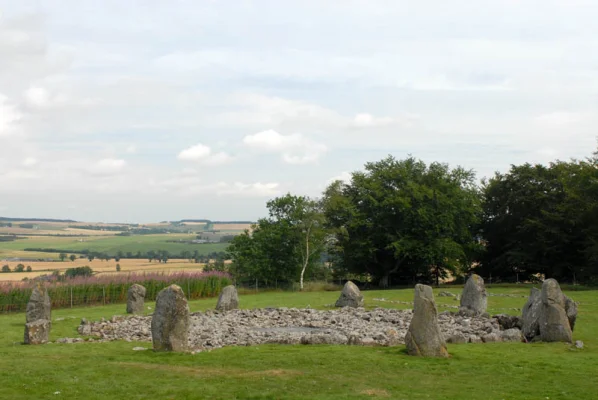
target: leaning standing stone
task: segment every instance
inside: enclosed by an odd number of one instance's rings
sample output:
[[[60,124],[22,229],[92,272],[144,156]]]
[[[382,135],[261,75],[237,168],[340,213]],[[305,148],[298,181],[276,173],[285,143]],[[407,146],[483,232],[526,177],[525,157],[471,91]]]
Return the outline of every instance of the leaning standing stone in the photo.
[[[541,297],[542,305],[539,322],[541,340],[547,342],[572,342],[572,332],[569,319],[565,310],[566,304],[566,300],[557,281],[553,279],[547,279],[543,282]]]
[[[178,352],[188,350],[189,310],[188,304],[183,291],[179,286],[173,284],[159,292],[156,301],[155,311],[152,318],[151,325],[152,338],[154,351],[173,351]]]
[[[233,284],[228,286],[224,287],[220,294],[216,307],[216,310],[223,311],[233,310],[238,308],[238,296],[236,288]]]
[[[24,343],[33,345],[38,344],[43,344],[47,343],[49,339],[49,335],[51,327],[51,321],[44,319],[40,319],[32,322],[26,323],[25,328],[24,339]]]
[[[359,289],[353,282],[347,281],[343,288],[340,296],[335,305],[337,307],[344,307],[346,306],[355,308],[364,306],[364,301]]]
[[[144,300],[146,292],[146,288],[144,286],[137,284],[133,284],[129,289],[127,293],[127,303],[126,312],[132,314],[142,314],[144,311]]]
[[[531,288],[530,295],[522,310],[522,333],[527,340],[531,340],[538,336],[539,336],[539,320],[542,307],[541,292],[536,288]]]
[[[417,356],[432,357],[449,357],[445,342],[439,328],[437,316],[437,309],[434,300],[433,292],[431,287],[426,285],[417,284],[415,287],[414,306],[413,316],[407,333],[405,337],[405,343],[407,348],[408,354]]]
[[[476,274],[472,274],[465,284],[462,294],[460,304],[460,310],[473,312],[474,315],[480,315],[485,313],[487,308],[487,295],[483,278]]]
[[[30,299],[27,305],[26,314],[26,322],[28,323],[36,321],[42,319],[50,321],[51,319],[51,304],[47,289],[41,284],[37,284],[34,288],[31,295]]]

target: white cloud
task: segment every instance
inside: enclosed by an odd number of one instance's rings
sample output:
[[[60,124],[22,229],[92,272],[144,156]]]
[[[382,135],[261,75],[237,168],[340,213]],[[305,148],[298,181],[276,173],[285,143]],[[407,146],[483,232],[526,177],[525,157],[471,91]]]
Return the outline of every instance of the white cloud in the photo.
[[[130,145],[126,147],[125,152],[129,154],[135,154],[137,152],[137,148],[136,145]]]
[[[273,197],[280,194],[279,183],[263,183],[259,182],[255,183],[246,183],[236,182],[232,184],[222,183],[215,185],[215,190],[218,195],[232,195],[246,197]]]
[[[38,160],[36,158],[32,157],[28,157],[23,160],[22,165],[26,167],[32,167],[38,164]]]
[[[6,96],[5,96],[0,93],[0,136],[6,136],[13,132],[14,128],[14,124],[21,119],[21,115],[18,111],[14,105],[10,104]]]
[[[108,159],[103,159],[97,162],[88,168],[88,172],[93,175],[98,176],[110,176],[120,174],[126,165],[126,161],[121,159],[116,159],[106,158]]]
[[[327,181],[328,186],[329,184],[339,180],[345,183],[350,183],[352,178],[352,177],[351,173],[347,171],[343,171],[338,175],[331,178]]]
[[[232,157],[226,153],[222,152],[214,153],[210,147],[200,143],[183,150],[178,154],[177,159],[185,161],[190,161],[208,165],[220,165],[225,164],[231,161]]]
[[[387,117],[376,117],[370,114],[366,113],[360,113],[355,116],[354,121],[355,126],[360,127],[373,127],[389,125],[394,122],[393,118]]]
[[[274,130],[270,129],[251,135],[246,135],[243,140],[244,145],[259,152],[270,153],[280,153],[284,162],[291,164],[303,164],[316,162],[328,149],[324,144],[318,143],[297,133],[288,135],[283,135]]]
[[[566,125],[578,123],[582,120],[582,115],[576,112],[562,111],[553,112],[540,115],[535,118],[535,122],[536,122],[542,125],[552,126],[553,125]]]
[[[31,87],[26,90],[24,96],[26,101],[28,105],[41,108],[49,106],[50,99],[48,91],[46,89],[39,87]]]

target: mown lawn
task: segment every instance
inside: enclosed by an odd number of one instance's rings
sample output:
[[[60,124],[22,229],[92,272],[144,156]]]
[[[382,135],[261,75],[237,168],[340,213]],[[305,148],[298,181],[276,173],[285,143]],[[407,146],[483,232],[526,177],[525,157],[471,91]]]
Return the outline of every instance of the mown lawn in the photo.
[[[22,345],[24,314],[0,315],[0,399],[121,399],[333,399],[350,398],[438,399],[598,399],[598,291],[575,291],[566,293],[581,304],[574,339],[585,341],[585,348],[579,351],[566,344],[534,344],[510,343],[449,345],[450,359],[422,359],[405,355],[404,347],[310,346],[293,346],[275,345],[221,349],[199,354],[157,354],[150,351],[131,351],[134,346],[152,347],[150,343],[133,343],[123,342],[28,346]],[[325,308],[336,300],[339,292],[275,292],[241,296],[241,307],[248,308],[274,306]],[[53,312],[52,339],[68,336],[74,337],[81,317],[97,319],[123,313],[124,304],[101,307],[58,310]],[[364,292],[367,306],[409,308],[404,304],[373,301],[377,297],[395,301],[412,301],[412,289]],[[506,308],[522,307],[525,298],[488,297],[490,312],[499,312]],[[489,292],[527,295],[529,287],[491,288]],[[215,307],[216,298],[191,302],[192,312]],[[451,298],[437,298],[439,304],[458,304]],[[456,294],[460,289],[448,289]]]

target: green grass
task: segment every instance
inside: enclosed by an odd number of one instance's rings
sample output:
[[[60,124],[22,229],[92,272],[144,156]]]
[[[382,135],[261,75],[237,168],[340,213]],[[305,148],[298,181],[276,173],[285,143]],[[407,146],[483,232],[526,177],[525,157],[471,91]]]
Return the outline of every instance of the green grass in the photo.
[[[279,345],[227,348],[196,354],[158,354],[151,351],[132,352],[134,346],[152,347],[150,343],[133,343],[123,342],[28,346],[21,345],[24,319],[24,314],[0,316],[0,399],[96,399],[119,398],[142,399],[351,399],[369,398],[422,399],[590,399],[598,397],[598,291],[567,292],[574,300],[581,302],[574,338],[585,341],[584,350],[573,350],[570,345],[559,343],[507,343],[448,345],[451,359],[423,359],[405,355],[404,346],[391,347],[323,346],[291,346]],[[337,299],[338,292],[272,292],[240,296],[242,308],[274,306],[326,308]],[[76,328],[81,317],[95,320],[124,312],[124,304],[102,307],[55,310],[52,318],[67,318],[53,323],[52,339],[76,336]],[[375,303],[372,298],[384,298],[396,301],[412,301],[412,289],[364,292],[366,305],[405,308],[410,306],[396,303]],[[489,308],[492,313],[512,306],[522,307],[525,298],[489,297]],[[211,309],[216,305],[216,298],[189,302],[192,311]],[[529,287],[489,289],[494,293],[528,294]],[[442,305],[458,303],[450,298],[437,298]],[[457,294],[459,289],[447,289]]]
[[[114,255],[119,251],[135,253],[139,251],[143,253],[152,250],[166,250],[173,254],[178,254],[186,250],[192,252],[196,250],[202,255],[214,252],[224,251],[228,247],[226,243],[203,244],[173,243],[167,241],[174,240],[194,240],[197,235],[179,234],[161,234],[156,235],[110,236],[89,236],[84,238],[85,241],[81,242],[82,238],[72,237],[30,237],[26,239],[0,243],[0,257],[10,257],[11,251],[21,251],[27,248],[49,248],[73,250],[81,251],[87,249],[91,251],[104,252]],[[36,253],[32,252],[32,258]]]

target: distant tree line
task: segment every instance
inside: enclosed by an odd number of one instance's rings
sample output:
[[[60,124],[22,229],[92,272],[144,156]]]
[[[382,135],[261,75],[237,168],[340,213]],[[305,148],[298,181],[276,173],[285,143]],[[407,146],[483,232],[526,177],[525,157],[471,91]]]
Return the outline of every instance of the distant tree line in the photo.
[[[226,267],[238,280],[264,282],[302,282],[307,274],[366,280],[381,287],[419,282],[436,282],[448,278],[462,279],[473,271],[497,282],[534,280],[549,277],[571,282],[598,283],[598,153],[585,160],[556,161],[547,165],[513,165],[507,173],[498,173],[478,185],[473,171],[440,163],[427,164],[412,157],[400,161],[390,156],[380,161],[366,164],[364,170],[352,173],[350,182],[337,181],[330,184],[319,200],[289,194],[267,202],[269,216],[258,220],[251,230],[233,238],[227,251],[233,263]]]
[[[172,253],[169,251],[160,249],[156,250],[140,251],[135,252],[127,251],[118,251],[115,253],[92,251],[87,249],[81,250],[46,248],[26,248],[25,251],[53,253],[59,253],[59,259],[64,262],[67,258],[73,261],[78,258],[87,258],[90,262],[95,259],[107,261],[113,259],[118,262],[122,259],[147,259],[150,261],[166,262],[170,259],[186,259],[191,262],[204,263],[210,260],[219,259],[223,260],[227,258],[227,254],[223,251],[217,252],[216,251],[205,254],[200,254],[198,250],[190,251],[182,251],[178,253]],[[71,253],[69,257],[68,253]]]

